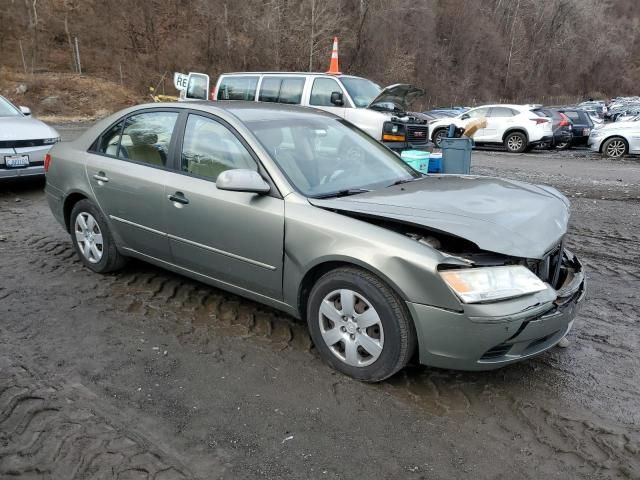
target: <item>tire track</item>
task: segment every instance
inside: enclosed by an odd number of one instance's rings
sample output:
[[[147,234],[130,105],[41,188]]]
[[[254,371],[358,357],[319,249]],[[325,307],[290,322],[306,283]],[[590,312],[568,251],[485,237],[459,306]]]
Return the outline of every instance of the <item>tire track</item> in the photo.
[[[186,479],[195,477],[185,465],[154,445],[147,439],[123,425],[107,418],[101,411],[100,403],[83,389],[59,383],[45,382],[26,366],[13,363],[7,358],[0,358],[0,478],[28,478],[41,477],[61,479],[110,478]],[[134,473],[139,476],[128,476]]]

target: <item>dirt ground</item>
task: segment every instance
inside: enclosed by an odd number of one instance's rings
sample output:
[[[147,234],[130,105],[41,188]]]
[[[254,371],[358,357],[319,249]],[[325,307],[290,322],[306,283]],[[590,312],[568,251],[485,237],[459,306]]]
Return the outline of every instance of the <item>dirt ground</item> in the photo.
[[[366,478],[440,479],[640,478],[640,291],[640,160],[608,161],[584,151],[517,155],[482,151],[473,153],[474,172],[554,185],[569,196],[574,204],[569,244],[587,266],[589,297],[569,337],[569,349],[556,348],[534,359],[493,372],[465,373],[413,366],[378,386],[363,384],[334,372],[317,357],[304,326],[276,311],[140,262],[131,262],[123,272],[102,276],[83,268],[73,252],[69,238],[50,214],[39,182],[0,184],[0,478],[240,479],[337,479]],[[63,139],[78,133],[62,126]]]

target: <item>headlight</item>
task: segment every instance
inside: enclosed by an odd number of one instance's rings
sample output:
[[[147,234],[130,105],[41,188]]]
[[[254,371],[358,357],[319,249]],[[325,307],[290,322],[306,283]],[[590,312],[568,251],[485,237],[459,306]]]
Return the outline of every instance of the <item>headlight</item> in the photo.
[[[546,289],[547,285],[534,274],[524,266],[515,265],[513,266],[503,266],[448,270],[440,272],[441,277],[464,303],[473,303],[511,298],[541,291]]]
[[[60,139],[59,137],[57,137],[53,138],[43,139],[43,144],[47,145],[48,144],[53,144],[57,143]]]
[[[405,142],[406,138],[404,130],[404,126],[400,125],[388,121],[383,123],[383,130],[382,141],[398,141]]]

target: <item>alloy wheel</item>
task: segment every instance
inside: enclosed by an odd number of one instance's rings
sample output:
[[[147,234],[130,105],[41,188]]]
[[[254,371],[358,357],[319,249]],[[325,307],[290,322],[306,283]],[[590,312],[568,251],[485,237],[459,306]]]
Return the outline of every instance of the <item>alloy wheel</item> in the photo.
[[[103,236],[99,226],[95,218],[90,213],[84,212],[80,212],[76,217],[74,230],[76,239],[79,249],[84,257],[91,263],[98,263],[102,258],[104,250]]]
[[[523,140],[520,136],[514,135],[509,138],[507,142],[508,149],[511,151],[517,151],[521,149],[523,145]]]
[[[615,139],[610,142],[607,146],[606,151],[607,156],[614,158],[617,158],[623,156],[626,150],[626,146],[623,140],[619,139]]]
[[[325,296],[320,306],[319,317],[320,332],[325,343],[336,357],[348,365],[356,367],[364,367],[370,365],[378,359],[382,352],[384,344],[384,333],[380,317],[370,302],[362,295],[352,290],[346,289],[340,289],[332,292]]]

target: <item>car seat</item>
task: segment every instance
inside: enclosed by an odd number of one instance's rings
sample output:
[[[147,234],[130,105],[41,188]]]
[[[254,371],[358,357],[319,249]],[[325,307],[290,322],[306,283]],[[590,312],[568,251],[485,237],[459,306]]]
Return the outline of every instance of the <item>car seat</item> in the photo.
[[[121,145],[121,149],[126,153],[126,157],[130,159],[154,165],[162,166],[166,166],[166,154],[155,145],[158,140],[158,134],[141,131],[129,131],[127,133],[131,139],[131,145],[127,146]]]

